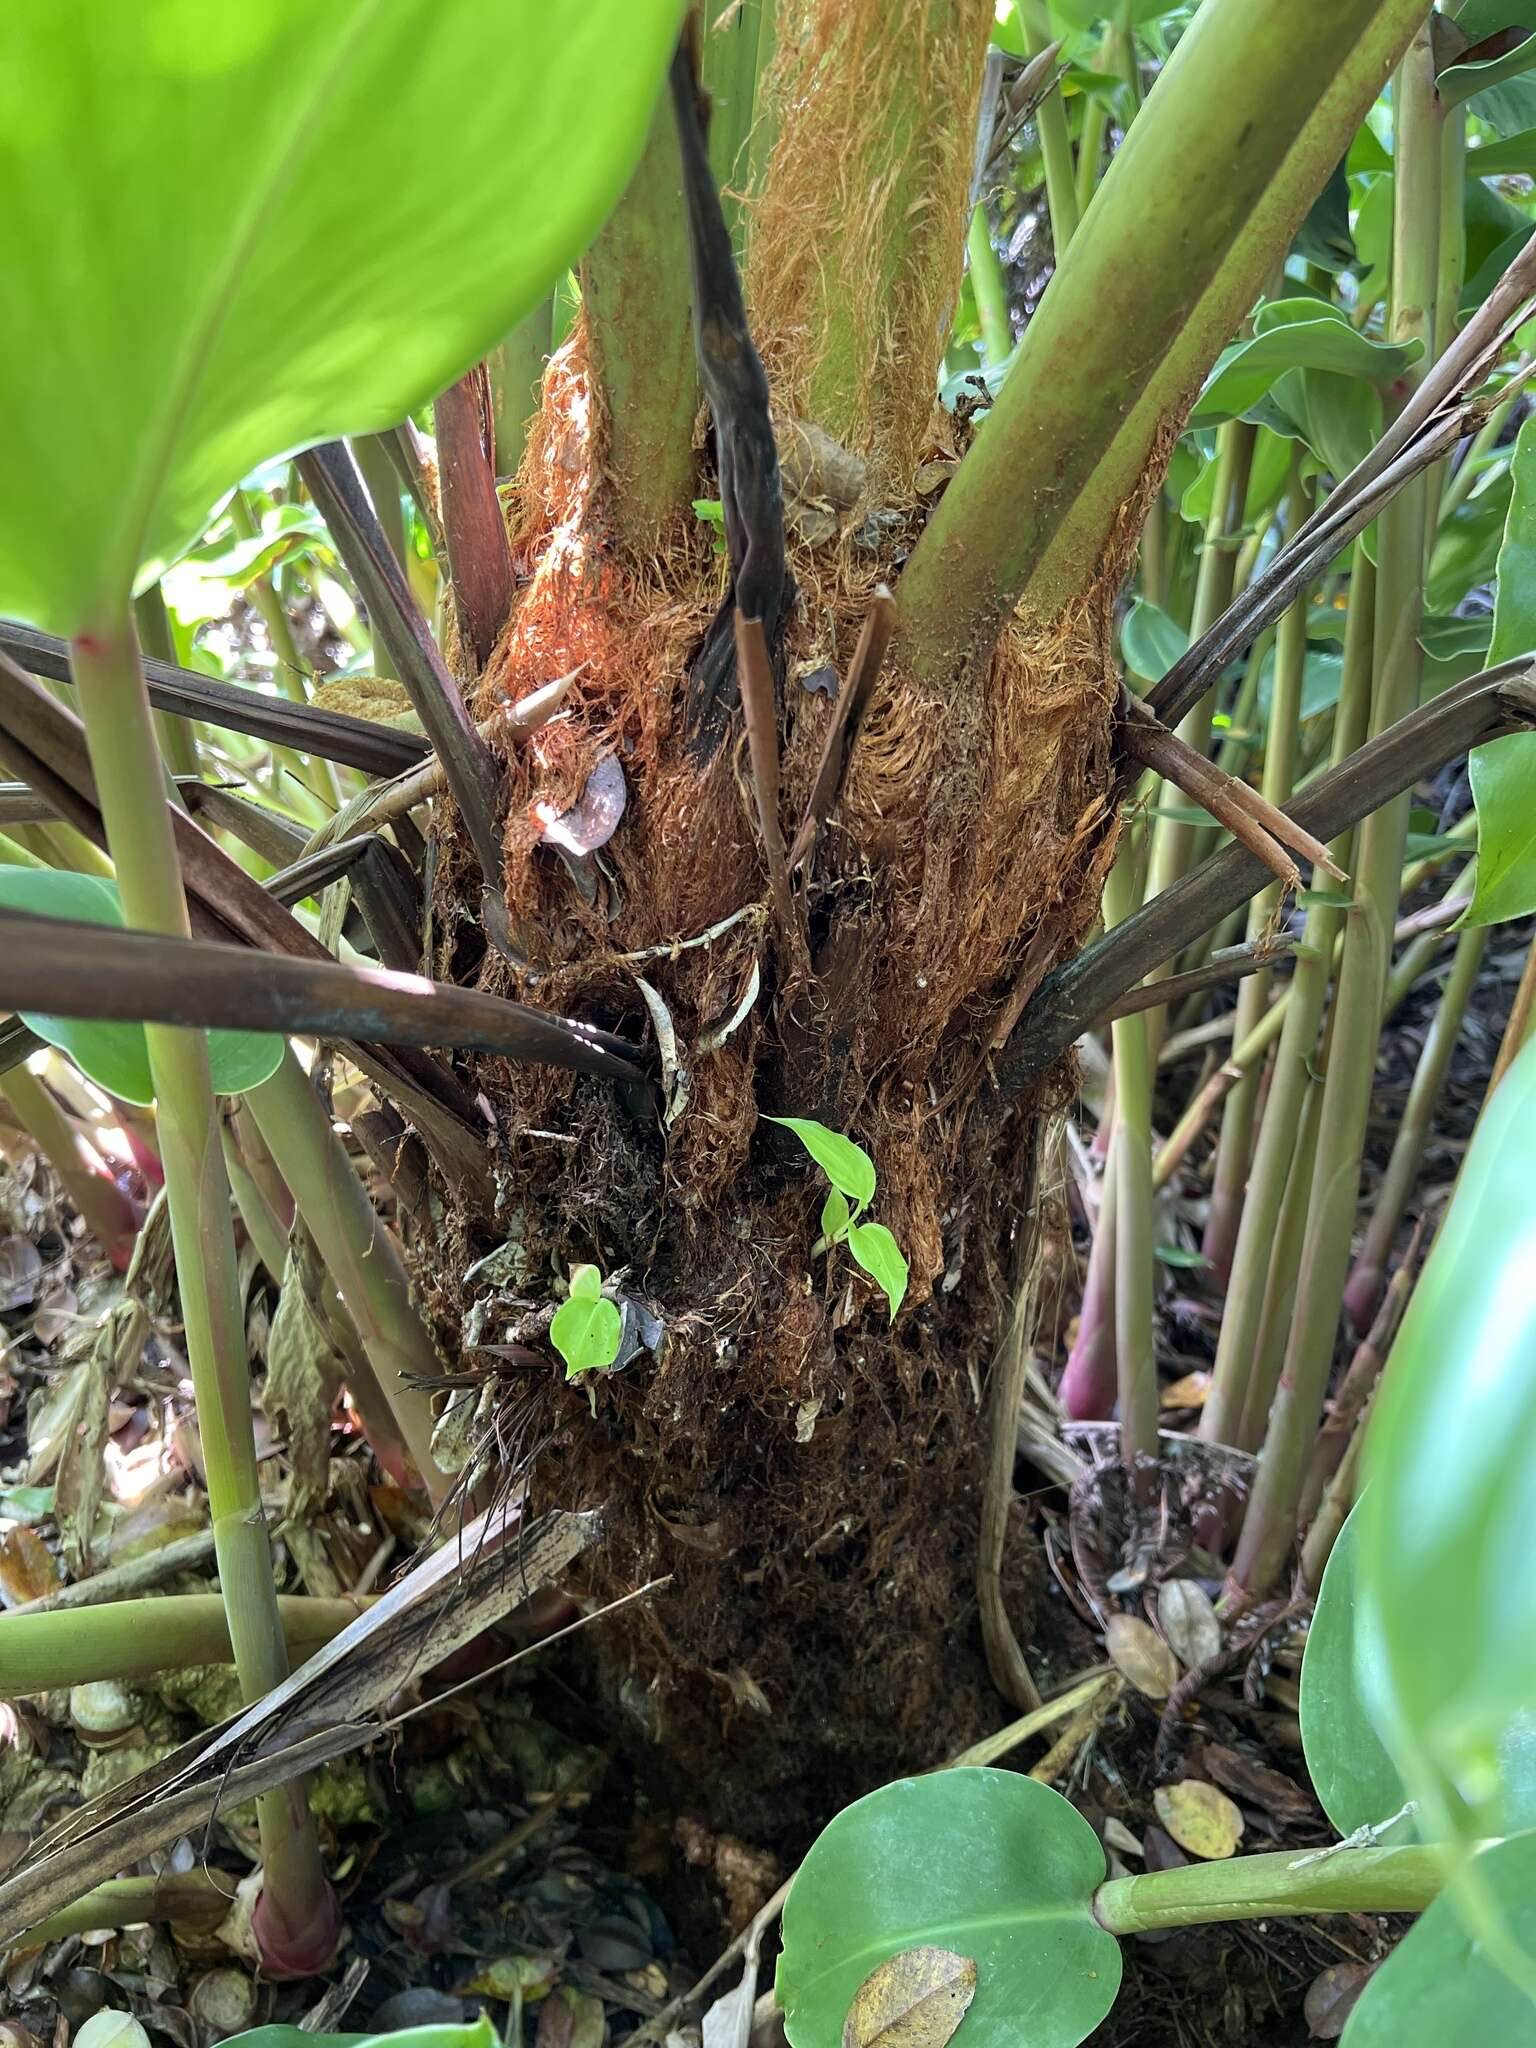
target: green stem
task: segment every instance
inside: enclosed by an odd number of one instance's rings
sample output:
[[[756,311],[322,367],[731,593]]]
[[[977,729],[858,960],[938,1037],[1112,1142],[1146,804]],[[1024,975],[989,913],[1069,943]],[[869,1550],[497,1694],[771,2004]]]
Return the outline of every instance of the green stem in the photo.
[[[228,1192],[205,1035],[151,1023],[144,1026],[154,1085],[187,1353],[197,1410],[223,1601],[244,1699],[255,1701],[287,1675],[288,1663],[257,1472],[248,1361]],[[71,666],[85,727],[107,842],[114,859],[125,919],[130,927],[186,938],[191,932],[168,808],[160,799],[163,771],[131,619],[126,606],[95,621],[71,643]],[[294,1785],[258,1801],[266,1893],[283,1934],[327,1929],[337,1917],[302,1788]]]
[[[1340,1847],[1319,1853],[1282,1852],[1204,1863],[1111,1881],[1100,1886],[1094,1897],[1094,1914],[1106,1930],[1119,1936],[1187,1925],[1326,1912],[1421,1912],[1433,1903],[1444,1885],[1444,1852],[1430,1845],[1353,1848]]]
[[[612,515],[619,535],[637,554],[653,550],[669,524],[687,514],[696,489],[692,438],[699,393],[691,326],[686,217],[679,150],[665,95],[653,120],[646,148],[625,193],[583,261],[580,272],[589,351],[595,386],[601,394],[607,431],[606,469],[613,487]]]
[[[1062,263],[1079,225],[1080,214],[1072,150],[1064,99],[1059,86],[1054,86],[1035,112],[1042,155],[1056,264]],[[1016,5],[1015,12],[1027,55],[1031,58],[1038,56],[1050,40],[1047,27],[1039,21],[1032,7]]]
[[[150,657],[176,666],[178,658],[174,635],[161,587],[158,583],[150,586],[134,601],[135,620],[143,648]],[[194,722],[158,711],[155,716],[163,756],[172,773],[178,775],[200,774],[197,729]]]
[[[1115,1188],[1114,1322],[1122,1455],[1127,1471],[1134,1471],[1138,1460],[1156,1458],[1158,1405],[1154,1322],[1154,1227],[1151,1138],[1151,1055],[1144,1011],[1113,1021],[1115,1104],[1110,1166]],[[1117,924],[1137,906],[1135,862],[1123,859],[1115,863],[1105,890],[1105,925]]]
[[[262,573],[249,588],[263,621],[277,664],[277,681],[290,701],[307,705],[309,697],[308,683],[287,612],[270,574]],[[342,804],[333,763],[318,757],[305,758],[286,748],[273,747],[274,760],[281,759],[305,791],[317,798],[327,813],[334,813]],[[243,538],[254,538],[262,529],[246,492],[237,491],[229,504],[234,531]]]
[[[1291,1335],[1233,1568],[1234,1584],[1256,1598],[1272,1587],[1289,1559],[1310,1455],[1333,1358],[1345,1282],[1411,795],[1409,791],[1364,819],[1357,836],[1352,912],[1348,917],[1332,1026],[1317,1158]],[[1427,355],[1413,374],[1422,375],[1433,346],[1441,151],[1429,26],[1424,23],[1399,67],[1394,90],[1396,183],[1390,330],[1394,340],[1422,339]],[[1370,734],[1379,735],[1417,704],[1422,660],[1418,640],[1428,503],[1426,479],[1420,476],[1387,505],[1380,514]]]
[[[1387,1167],[1383,1175],[1345,1298],[1356,1329],[1366,1329],[1384,1288],[1391,1247],[1416,1182],[1440,1094],[1478,976],[1490,928],[1476,927],[1464,930],[1458,938],[1449,974],[1423,1045]]]
[[[1150,463],[1210,362],[1243,318],[1378,92],[1386,68],[1423,18],[1422,0],[1344,0],[1320,13],[1250,0],[1208,0],[1192,20],[1098,188],[1089,229],[1074,240],[1029,324],[992,414],[944,495],[902,574],[903,647],[921,677],[952,683],[1026,596],[1032,613],[1049,620],[1090,586],[1125,509],[1144,489]]]
[[[51,1612],[9,1615],[0,1621],[0,1693],[27,1695],[104,1680],[130,1682],[165,1671],[234,1661],[224,1601],[217,1593],[153,1596]],[[278,1596],[277,1606],[289,1658],[301,1663],[355,1620],[370,1604],[354,1597],[324,1598]]]
[[[1485,462],[1498,445],[1523,391],[1523,385],[1518,385],[1498,404],[1471,441],[1460,465],[1444,486],[1439,503],[1439,522],[1444,524],[1470,493],[1473,486],[1483,474]]]
[[[1251,1450],[1261,1442],[1279,1378],[1290,1327],[1305,1236],[1317,1147],[1322,1097],[1321,1083],[1309,1076],[1303,1079],[1296,1130],[1293,1134],[1289,1168],[1263,1283],[1257,1336],[1247,1375],[1241,1418],[1229,1439],[1236,1448]]]
[[[742,202],[753,194],[767,139],[758,110],[759,79],[773,52],[775,20],[775,0],[743,0],[708,23],[702,42],[702,82],[711,104],[708,144],[710,162],[721,197],[722,210],[740,264],[743,257],[751,217]]]
[[[389,448],[386,435],[355,435],[350,444],[382,529],[398,562],[408,573],[411,565],[408,553],[402,487],[398,468]]]
[[[488,355],[486,361],[490,381],[496,470],[499,477],[514,477],[521,467],[529,426],[540,408],[544,368],[551,351],[553,300],[542,300]]]
[[[1200,1433],[1206,1441],[1239,1444],[1259,1345],[1274,1242],[1292,1166],[1303,1101],[1312,1078],[1319,1030],[1330,978],[1334,941],[1341,913],[1329,905],[1315,902],[1308,910],[1303,945],[1285,997],[1274,1070],[1248,1183],[1219,1336],[1210,1394],[1201,1416]],[[1362,742],[1368,721],[1373,668],[1375,571],[1362,550],[1357,549],[1351,583],[1340,700],[1335,716],[1334,757],[1340,760]],[[1281,1005],[1273,1005],[1251,1037],[1272,1036]],[[1349,858],[1349,834],[1330,848],[1342,866]],[[1233,1051],[1258,1056],[1251,1044]]]
[[[444,1498],[451,1484],[430,1456],[433,1421],[429,1395],[420,1382],[435,1379],[443,1369],[430,1333],[411,1298],[408,1275],[393,1239],[377,1213],[297,1059],[289,1049],[274,1075],[243,1098],[315,1241],[331,1280],[335,1283],[422,1480],[435,1500]]]
[[[992,235],[984,203],[978,203],[973,212],[967,239],[968,260],[980,327],[983,361],[989,368],[1001,365],[1012,351],[1013,341],[1006,283]]]
[[[185,1872],[107,1880],[78,1900],[28,1929],[23,1939],[28,1947],[99,1929],[121,1929],[157,1922],[168,1922],[189,1933],[211,1934],[228,1914],[235,1900],[233,1879],[221,1884],[216,1876],[199,1868]]]
[[[1251,1160],[1260,1071],[1254,1067],[1232,1088],[1225,1101],[1212,1185],[1211,1204],[1202,1247],[1211,1269],[1223,1286],[1229,1278]],[[1263,797],[1280,809],[1290,800],[1296,771],[1310,591],[1304,588],[1279,621],[1276,637],[1273,692],[1266,732],[1261,787]],[[1239,988],[1234,1037],[1241,1040],[1257,1025],[1270,1003],[1270,975],[1263,971],[1246,979]],[[1283,889],[1277,880],[1250,901],[1246,937],[1258,942],[1278,917]],[[1288,530],[1294,533],[1307,515],[1310,493],[1300,478],[1299,443],[1292,464]]]

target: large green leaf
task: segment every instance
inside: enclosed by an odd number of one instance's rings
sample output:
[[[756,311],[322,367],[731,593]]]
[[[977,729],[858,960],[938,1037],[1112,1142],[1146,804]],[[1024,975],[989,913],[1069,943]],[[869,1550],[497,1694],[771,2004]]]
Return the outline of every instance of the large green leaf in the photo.
[[[1470,758],[1470,778],[1478,819],[1478,857],[1474,898],[1463,922],[1483,926],[1536,911],[1536,734],[1520,733],[1474,749]],[[1536,650],[1536,418],[1527,418],[1520,429],[1511,464],[1512,488],[1499,556],[1493,630],[1487,658],[1490,666]]]
[[[1189,647],[1189,633],[1167,612],[1147,599],[1137,597],[1131,604],[1121,627],[1121,653],[1126,670],[1150,683],[1156,683]]]
[[[141,1025],[61,1018],[27,1011],[21,1018],[38,1036],[67,1054],[81,1070],[113,1096],[130,1103],[148,1105],[154,1094],[145,1035]],[[39,915],[76,920],[85,925],[124,926],[116,883],[103,878],[59,870],[0,865],[0,906]],[[282,1059],[285,1040],[272,1034],[213,1030],[207,1034],[214,1087],[220,1093],[238,1094],[269,1078]],[[81,948],[90,948],[90,938],[82,931]]]
[[[1355,377],[1318,369],[1300,369],[1285,372],[1247,414],[1281,437],[1304,441],[1324,468],[1339,478],[1353,469],[1379,440],[1383,422],[1381,397],[1372,384]]]
[[[7,484],[0,500],[0,608],[67,634],[194,538],[218,498],[263,458],[343,433],[386,428],[441,389],[541,299],[601,224],[637,160],[682,11],[677,0],[238,0],[12,1],[0,13],[0,274],[7,288],[0,412]]]
[[[1344,2048],[1416,2048],[1422,2043],[1438,2048],[1511,2048],[1532,2039],[1536,2024],[1530,1998],[1488,1955],[1484,1941],[1470,1928],[1463,1900],[1452,1894],[1439,1897],[1367,1985],[1343,2033]],[[1536,1953],[1536,1834],[1499,1843],[1477,1857],[1466,1875],[1492,1899],[1507,1931],[1529,1952]]]
[[[1342,1836],[1366,1826],[1379,1830],[1378,1842],[1415,1839],[1412,1816],[1402,1815],[1409,1797],[1400,1774],[1376,1729],[1363,1697],[1358,1667],[1368,1652],[1357,1640],[1356,1605],[1358,1510],[1347,1519],[1328,1561],[1308,1634],[1301,1675],[1300,1712],[1303,1743],[1308,1772],[1327,1817]]]
[[[1494,475],[1487,484],[1476,490],[1440,525],[1431,556],[1424,597],[1425,609],[1433,614],[1452,611],[1473,590],[1494,576],[1511,498],[1512,478],[1508,468]]]
[[[1410,1303],[1386,1370],[1366,1448],[1367,1482],[1359,1507],[1357,1616],[1377,1649],[1359,1668],[1372,1718],[1423,1813],[1423,1832],[1451,1840],[1504,1833],[1529,1813],[1531,1761],[1536,1735],[1536,1290],[1536,1203],[1532,1199],[1536,1135],[1536,1040],[1513,1063],[1476,1131],[1449,1211]]]
[[[381,2034],[315,2034],[296,2027],[275,2025],[261,2027],[225,2039],[225,2048],[496,2048],[497,2035],[489,2020],[483,2017],[466,2024],[428,2025]]]
[[[1059,1794],[1021,1774],[989,1769],[957,1769],[890,1784],[849,1806],[823,1831],[800,1868],[785,1908],[777,1987],[792,2048],[838,2048],[848,2007],[863,1981],[887,1958],[916,1946],[934,1946],[968,1957],[977,1965],[977,1993],[954,2038],[959,2048],[1074,2048],[1091,2034],[1113,2005],[1122,1974],[1118,1944],[1094,1919],[1091,1897],[1106,1873],[1103,1852],[1091,1827]]]
[[[1194,424],[1213,424],[1243,415],[1270,391],[1277,378],[1292,370],[1311,369],[1379,382],[1397,377],[1423,353],[1418,342],[1395,344],[1373,342],[1356,331],[1342,312],[1319,299],[1300,297],[1269,302],[1256,314],[1254,337],[1229,346],[1217,359],[1190,417]]]

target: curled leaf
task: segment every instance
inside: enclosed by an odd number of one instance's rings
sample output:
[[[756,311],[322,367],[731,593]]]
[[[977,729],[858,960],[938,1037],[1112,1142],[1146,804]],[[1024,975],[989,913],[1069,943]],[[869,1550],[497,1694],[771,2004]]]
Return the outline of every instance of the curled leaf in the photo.
[[[850,2005],[843,2029],[842,2048],[942,2048],[950,2041],[974,1998],[978,1980],[975,1960],[938,1947],[917,1947],[886,1958],[863,1982]]]
[[[1178,1662],[1168,1645],[1149,1624],[1137,1617],[1117,1612],[1110,1617],[1105,1633],[1106,1649],[1115,1666],[1134,1688],[1148,1698],[1167,1698],[1179,1678]]]
[[[625,812],[627,792],[623,770],[616,756],[606,754],[592,770],[578,803],[562,813],[544,801],[534,807],[542,828],[542,841],[578,858],[596,852],[612,838]]]

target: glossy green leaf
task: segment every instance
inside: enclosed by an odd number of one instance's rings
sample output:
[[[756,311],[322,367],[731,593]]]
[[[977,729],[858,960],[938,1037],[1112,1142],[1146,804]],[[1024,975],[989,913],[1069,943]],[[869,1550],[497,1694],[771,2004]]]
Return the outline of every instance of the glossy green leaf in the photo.
[[[1413,1818],[1402,1814],[1410,1796],[1367,1708],[1356,1659],[1367,1654],[1357,1643],[1356,1594],[1359,1509],[1348,1518],[1327,1563],[1307,1639],[1300,1684],[1300,1719],[1308,1773],[1325,1814],[1342,1837],[1364,1826],[1382,1830],[1375,1839],[1385,1842],[1417,1839]]]
[[[1104,1853],[1092,1829],[1064,1798],[1020,1773],[966,1767],[890,1784],[847,1807],[819,1836],[797,1874],[784,1913],[777,1986],[791,2048],[838,2048],[848,2007],[862,1982],[889,1956],[920,1945],[947,1949],[976,1961],[977,1993],[955,2037],[958,2048],[1072,2048],[1093,2033],[1112,2006],[1122,1976],[1118,1945],[1092,1915],[1092,1894],[1105,1875]]]
[[[266,457],[340,434],[386,428],[444,387],[536,304],[600,226],[637,161],[680,20],[680,0],[390,0],[154,1],[153,6],[101,5],[99,0],[14,0],[0,12],[0,272],[10,284],[0,390],[7,487],[0,505],[0,609],[67,634],[187,546],[221,495]]]
[[[1346,475],[1369,453],[1383,430],[1382,397],[1373,385],[1354,377],[1313,368],[1285,372],[1248,416],[1271,428],[1275,433],[1305,442],[1323,469],[1338,477]]]
[[[1500,136],[1510,136],[1536,125],[1536,83],[1529,71],[1483,88],[1468,103],[1469,111],[1492,126]]]
[[[112,1095],[132,1104],[149,1105],[154,1098],[146,1037],[142,1025],[62,1018],[28,1011],[21,1019],[40,1037],[67,1055],[85,1074]],[[116,884],[108,879],[60,870],[0,865],[0,906],[33,914],[121,928],[124,923]],[[271,1077],[282,1059],[285,1041],[278,1035],[236,1031],[212,1031],[207,1034],[213,1086],[218,1093],[239,1094]],[[82,933],[81,946],[88,949],[91,941]]]
[[[846,1231],[852,1214],[847,1200],[838,1188],[832,1188],[824,1201],[820,1222],[821,1233],[829,1244],[840,1240]]]
[[[597,1267],[586,1263],[571,1269],[568,1298],[555,1313],[550,1326],[550,1340],[566,1363],[568,1379],[583,1371],[606,1369],[618,1355],[622,1334],[622,1317],[615,1303],[601,1295],[602,1277]]]
[[[1481,306],[1515,258],[1525,246],[1536,229],[1530,222],[1512,230],[1474,269],[1470,269],[1460,297],[1459,310],[1463,316]]]
[[[1436,92],[1442,104],[1448,107],[1459,105],[1486,90],[1522,76],[1536,66],[1536,36],[1528,36],[1513,48],[1489,59],[1452,65],[1436,75]]]
[[[1272,517],[1289,482],[1291,453],[1288,441],[1261,426],[1256,436],[1243,512],[1243,529],[1250,529]],[[1185,437],[1179,446],[1184,449],[1208,439],[1211,443],[1192,478],[1177,491],[1181,517],[1203,529],[1208,523],[1213,505],[1215,480],[1214,437],[1209,430]],[[1170,483],[1175,481],[1171,470]]]
[[[1514,1061],[1474,1134],[1451,1205],[1410,1302],[1385,1373],[1366,1447],[1366,1483],[1359,1509],[1357,1623],[1379,1647],[1360,1667],[1369,1711],[1411,1792],[1421,1803],[1424,1833],[1449,1840],[1503,1833],[1531,1812],[1532,1757],[1536,1746],[1536,1345],[1536,1203],[1532,1199],[1532,1162],[1536,1157],[1536,1040]]]
[[[1452,1893],[1438,1898],[1367,1984],[1345,2028],[1343,2048],[1417,2048],[1420,2042],[1438,2048],[1512,2048],[1536,2036],[1536,2018],[1530,1997],[1488,1954],[1483,1940],[1472,1931],[1465,1900]],[[1506,1929],[1528,1954],[1536,1954],[1536,1836],[1528,1834],[1494,1845],[1477,1857],[1466,1875],[1491,1898]]]
[[[909,1271],[908,1263],[891,1231],[879,1223],[851,1224],[846,1235],[849,1249],[859,1266],[873,1278],[886,1294],[892,1321],[899,1308],[907,1287]]]
[[[1494,474],[1442,522],[1432,551],[1424,595],[1425,609],[1432,613],[1451,613],[1470,593],[1494,576],[1511,499],[1512,479],[1509,469]]]
[[[1526,915],[1536,907],[1536,734],[1519,733],[1472,750],[1469,770],[1478,823],[1478,857],[1474,896],[1463,922],[1480,926]],[[1536,657],[1536,420],[1529,418],[1521,425],[1511,464],[1512,490],[1498,558],[1494,618],[1487,658],[1491,666],[1528,653]]]
[[[1423,353],[1420,343],[1387,344],[1371,341],[1356,331],[1342,312],[1315,298],[1294,298],[1267,303],[1255,317],[1255,335],[1221,352],[1190,417],[1195,424],[1216,423],[1243,415],[1270,391],[1277,378],[1292,370],[1311,369],[1382,382],[1398,376]]]
[[[496,2048],[498,2037],[488,2018],[483,2017],[466,2024],[429,2025],[383,2033],[315,2034],[296,2027],[277,2025],[260,2027],[225,2039],[224,2048]]]
[[[1189,646],[1189,634],[1171,615],[1149,600],[1137,597],[1130,606],[1121,628],[1121,651],[1126,670],[1150,683],[1158,681]]]
[[[835,1187],[847,1196],[856,1208],[863,1208],[873,1197],[876,1185],[875,1168],[868,1154],[847,1137],[814,1120],[793,1117],[769,1116],[766,1120],[790,1129]]]
[[[1469,178],[1530,174],[1536,170],[1536,126],[1468,150],[1466,171]]]

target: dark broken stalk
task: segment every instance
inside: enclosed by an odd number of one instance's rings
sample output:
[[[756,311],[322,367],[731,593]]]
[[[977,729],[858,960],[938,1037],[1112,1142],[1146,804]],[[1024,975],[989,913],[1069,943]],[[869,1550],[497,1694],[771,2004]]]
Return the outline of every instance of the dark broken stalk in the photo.
[[[460,630],[477,673],[484,670],[513,606],[514,584],[511,556],[492,464],[490,394],[484,365],[478,365],[440,394],[434,405],[440,496],[450,575]]]
[[[789,869],[793,874],[813,851],[818,836],[836,804],[846,774],[849,754],[873,693],[874,686],[896,627],[897,607],[889,589],[881,583],[865,619],[845,681],[835,702],[807,807],[789,853]]]
[[[4,999],[22,1010],[71,1017],[175,1025],[193,1029],[235,1029],[491,1052],[618,1080],[645,1081],[627,1042],[583,1024],[473,990],[380,968],[355,968],[336,961],[269,953],[255,956],[244,946],[94,926],[84,947],[78,923],[5,910],[0,911],[0,942],[4,959]]]
[[[1294,933],[1278,932],[1267,938],[1220,949],[1198,967],[1159,981],[1133,988],[1115,1001],[1104,1015],[1095,1021],[1095,1027],[1141,1010],[1163,1007],[1224,983],[1263,971],[1291,953],[1298,942]]]
[[[1278,850],[1285,846],[1342,883],[1349,879],[1327,847],[1261,793],[1188,746],[1156,721],[1137,700],[1127,697],[1131,712],[1125,728],[1125,749],[1135,759],[1152,768],[1208,809],[1284,880],[1294,877],[1294,866]],[[1239,821],[1243,815],[1261,829],[1258,837],[1245,834]]]
[[[1215,925],[1264,885],[1267,868],[1242,846],[1229,845],[1084,950],[1043,982],[996,1062],[997,1083],[1005,1096],[1015,1093],[1059,1058],[1087,1028],[1151,971]],[[1288,816],[1320,839],[1332,839],[1373,810],[1476,745],[1536,726],[1536,690],[1532,656],[1521,656],[1449,688],[1317,778],[1289,805]]]
[[[392,776],[420,763],[429,750],[424,738],[310,704],[300,705],[149,658],[142,663],[150,701],[154,709],[306,752],[375,775]],[[0,651],[33,675],[60,682],[72,682],[65,642],[11,621],[0,621]]]
[[[755,802],[774,907],[782,943],[794,954],[803,953],[803,941],[792,893],[779,814],[780,764],[774,684],[761,620],[745,618],[738,609],[734,621],[738,679],[745,724]]]
[[[703,746],[713,752],[728,723],[735,666],[735,615],[759,622],[770,666],[776,661],[782,624],[793,590],[786,559],[781,482],[765,372],[749,332],[740,280],[707,153],[692,55],[686,35],[673,59],[669,80],[687,202],[695,352],[714,427],[719,491],[730,569],[730,589],[692,667],[688,725]]]
[[[502,854],[498,819],[501,778],[495,759],[474,723],[380,527],[350,452],[340,443],[328,443],[298,457],[299,470],[368,609],[370,623],[437,754],[471,840],[487,891],[499,899],[502,885]]]

